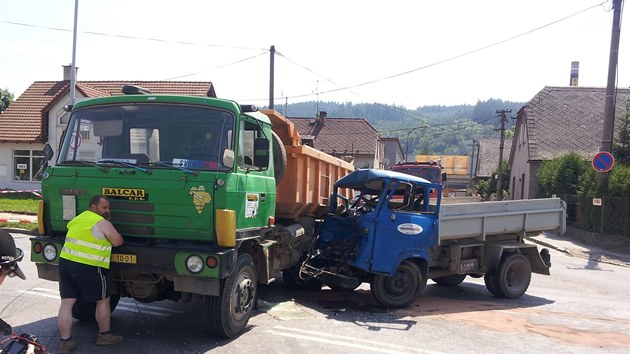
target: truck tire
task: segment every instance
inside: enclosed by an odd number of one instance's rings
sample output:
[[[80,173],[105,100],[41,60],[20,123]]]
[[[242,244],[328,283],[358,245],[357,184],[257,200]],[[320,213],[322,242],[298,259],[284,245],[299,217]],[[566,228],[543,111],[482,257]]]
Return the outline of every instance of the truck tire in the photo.
[[[282,271],[283,284],[288,290],[294,290],[320,291],[324,283],[319,279],[313,278],[305,280],[300,278],[298,274],[300,267],[299,263],[298,265]]]
[[[406,307],[415,301],[419,296],[427,281],[427,279],[423,274],[418,265],[408,260],[399,265],[394,276],[390,277],[386,275],[378,274],[373,277],[371,284],[371,290],[373,295],[378,302],[384,306],[389,307]]]
[[[496,296],[497,295],[496,291],[496,287],[494,281],[494,276],[495,275],[487,273],[489,274],[484,275],[484,282],[486,287],[489,292]]]
[[[493,275],[493,280],[496,293],[495,294],[496,296],[509,299],[513,299],[518,298],[524,294],[528,288],[531,280],[531,267],[529,261],[524,255],[518,253],[514,253],[503,257],[496,272]]]
[[[439,285],[443,286],[447,286],[451,287],[456,286],[460,284],[465,280],[466,276],[466,274],[453,274],[455,275],[444,276],[446,277],[433,278],[432,280]]]
[[[281,140],[278,135],[274,132],[272,132],[273,138],[272,146],[273,150],[274,176],[276,181],[276,186],[281,181],[285,174],[287,165],[287,157],[286,150]]]
[[[73,306],[72,311],[72,316],[76,319],[82,321],[91,322],[95,321],[96,302],[86,302],[77,300]],[[110,295],[110,312],[114,311],[120,299],[120,295]]]
[[[210,330],[214,335],[226,338],[233,338],[244,330],[253,311],[255,306],[257,289],[256,268],[253,258],[249,254],[245,253],[238,256],[234,272],[225,279],[221,279],[221,287],[219,296],[208,296],[208,300],[209,322]]]

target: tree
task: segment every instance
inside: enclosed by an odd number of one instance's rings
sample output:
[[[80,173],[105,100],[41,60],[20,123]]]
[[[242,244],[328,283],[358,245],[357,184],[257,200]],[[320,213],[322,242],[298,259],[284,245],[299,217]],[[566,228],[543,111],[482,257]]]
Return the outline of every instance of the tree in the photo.
[[[550,197],[554,194],[559,195],[576,195],[579,187],[579,179],[584,173],[587,168],[587,163],[577,153],[573,152],[567,155],[543,162],[537,173],[538,185],[538,197]]]
[[[473,188],[482,198],[484,200],[495,200],[496,198],[497,181],[498,173],[498,167],[492,174],[490,178],[486,180],[483,180],[476,184]],[[508,170],[508,162],[503,160],[502,169],[502,180],[501,184],[502,190],[501,189],[502,199],[504,199],[508,196],[509,178],[510,174]]]
[[[617,136],[613,144],[612,152],[615,157],[616,164],[622,164],[630,166],[630,99],[627,100],[625,107],[625,112],[623,116],[619,118],[616,128],[617,128]]]
[[[14,101],[14,97],[13,93],[9,92],[8,89],[0,89],[0,112],[2,112],[6,110],[10,104]]]

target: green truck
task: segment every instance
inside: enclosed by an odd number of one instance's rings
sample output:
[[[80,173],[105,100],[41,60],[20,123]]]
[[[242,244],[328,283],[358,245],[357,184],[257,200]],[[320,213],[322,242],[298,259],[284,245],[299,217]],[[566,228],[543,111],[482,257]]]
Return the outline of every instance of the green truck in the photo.
[[[255,304],[258,283],[269,283],[284,270],[290,279],[296,274],[295,266],[306,257],[306,252],[312,242],[316,220],[325,213],[333,182],[353,170],[351,164],[301,144],[299,133],[289,120],[272,110],[258,111],[256,107],[216,98],[153,94],[137,87],[124,86],[123,95],[82,100],[69,109],[71,115],[57,154],[49,144],[44,149],[48,160],[56,159],[42,173],[42,198],[39,209],[39,236],[33,237],[31,258],[36,264],[40,278],[58,282],[57,263],[67,230],[67,222],[87,208],[91,195],[106,195],[110,200],[112,222],[126,242],[113,250],[111,267],[116,293],[111,299],[112,312],[121,297],[130,297],[145,303],[163,300],[186,301],[200,296],[207,305],[210,333],[223,337],[236,337],[246,326]],[[78,302],[73,310],[74,317],[81,320],[93,320],[95,303]]]

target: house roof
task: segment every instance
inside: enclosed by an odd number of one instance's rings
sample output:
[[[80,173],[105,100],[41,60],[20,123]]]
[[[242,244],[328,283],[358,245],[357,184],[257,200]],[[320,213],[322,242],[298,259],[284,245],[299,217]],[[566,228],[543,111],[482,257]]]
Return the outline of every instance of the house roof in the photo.
[[[70,90],[70,81],[37,81],[30,85],[5,111],[0,114],[0,143],[44,143],[47,139],[46,125],[42,124],[45,120],[48,109]],[[81,81],[76,83],[76,90],[85,97],[100,97],[116,95],[121,95],[121,87],[126,84],[141,86],[156,94],[180,94],[184,95],[217,97],[211,82],[148,81]]]
[[[606,89],[590,87],[545,87],[518,111],[519,123],[525,118],[527,127],[529,161],[536,161],[550,160],[556,157],[575,152],[587,159],[591,159],[598,151],[602,138]],[[630,89],[618,88],[616,99],[616,117],[623,115],[625,111],[625,104],[630,97]]]
[[[479,152],[476,158],[477,167],[475,175],[478,177],[491,177],[494,172],[498,169],[500,150],[500,139],[487,139],[485,140],[480,140],[479,145]],[[510,156],[512,141],[511,139],[505,139],[504,144],[503,157],[503,161],[508,161]]]
[[[378,131],[364,118],[333,118],[317,119],[311,118],[297,117],[295,118],[289,118],[298,130],[303,140],[312,140],[312,147],[318,150],[334,155],[376,155],[376,143],[380,138]]]

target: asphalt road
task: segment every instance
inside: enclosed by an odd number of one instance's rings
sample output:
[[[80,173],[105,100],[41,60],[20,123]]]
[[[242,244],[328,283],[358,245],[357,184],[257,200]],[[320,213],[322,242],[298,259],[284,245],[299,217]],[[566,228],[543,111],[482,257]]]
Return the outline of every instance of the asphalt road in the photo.
[[[203,304],[197,301],[185,304],[168,301],[145,304],[123,298],[112,316],[112,331],[125,336],[125,342],[114,347],[98,347],[94,344],[97,328],[95,323],[74,322],[74,334],[79,345],[75,353],[203,353],[211,351],[225,353],[261,352],[278,353],[451,353],[455,352],[488,353],[629,353],[630,346],[630,268],[622,267],[552,251],[552,276],[533,275],[529,290],[523,297],[513,300],[497,299],[486,290],[481,279],[469,278],[458,287],[450,288],[439,286],[430,281],[421,298],[407,309],[389,310],[377,306],[366,283],[355,292],[334,292],[326,288],[320,292],[286,291],[279,282],[259,287],[259,307],[246,331],[234,340],[211,338],[204,330],[207,320]],[[35,333],[51,353],[57,352],[59,337],[56,325],[56,314],[60,302],[56,283],[38,279],[34,264],[29,261],[29,235],[14,233],[17,245],[28,253],[21,265],[27,276],[26,282],[16,278],[8,279],[0,288],[0,317],[14,326],[15,333]]]

